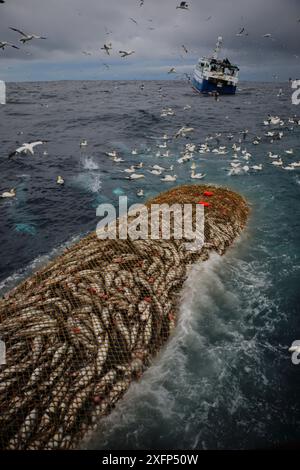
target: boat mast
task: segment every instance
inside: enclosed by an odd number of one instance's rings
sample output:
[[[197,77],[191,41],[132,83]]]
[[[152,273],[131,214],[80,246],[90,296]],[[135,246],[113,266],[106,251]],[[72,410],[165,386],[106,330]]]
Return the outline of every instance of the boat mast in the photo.
[[[218,59],[218,56],[222,46],[222,38],[223,37],[219,36],[217,41],[216,46],[214,50],[213,57],[214,59]]]

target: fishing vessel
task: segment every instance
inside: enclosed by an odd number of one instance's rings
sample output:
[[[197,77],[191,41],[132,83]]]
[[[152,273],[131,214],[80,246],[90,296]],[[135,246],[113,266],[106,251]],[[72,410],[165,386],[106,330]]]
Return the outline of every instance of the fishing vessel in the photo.
[[[200,58],[198,63],[195,67],[192,79],[192,85],[195,90],[200,93],[208,93],[231,94],[235,94],[237,86],[239,69],[237,65],[232,64],[227,58],[223,59],[219,59],[219,55],[222,45],[222,37],[220,36],[217,41],[215,49],[211,57],[204,57]]]

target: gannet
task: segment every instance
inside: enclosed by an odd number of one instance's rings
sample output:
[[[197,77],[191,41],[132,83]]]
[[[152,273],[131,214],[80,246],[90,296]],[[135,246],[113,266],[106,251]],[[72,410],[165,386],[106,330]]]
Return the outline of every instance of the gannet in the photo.
[[[128,177],[125,179],[129,179],[134,180],[140,179],[145,177],[146,176],[142,174],[138,174],[134,173],[132,174]]]
[[[263,167],[262,164],[258,164],[260,165],[253,165],[251,168],[258,171],[262,170]]]
[[[64,180],[60,175],[57,177],[56,183],[57,181],[57,184],[63,185],[65,181]]]
[[[134,173],[135,169],[135,166],[133,165],[131,165],[130,168],[128,168],[124,170],[121,170],[127,173]]]
[[[122,58],[124,58],[131,55],[135,53],[135,51],[133,50],[125,51],[121,51],[120,49],[119,54],[120,54]]]
[[[281,119],[277,116],[275,117],[271,116],[270,121],[270,122],[272,125],[276,125],[280,123],[281,121]]]
[[[14,151],[9,154],[9,158],[10,158],[18,154],[24,153],[25,155],[28,152],[33,155],[34,153],[34,147],[46,143],[46,141],[37,141],[35,142],[27,143],[23,143],[23,145]]]
[[[6,46],[7,47],[11,47],[17,49],[21,49],[12,43],[7,41],[0,41],[0,49],[4,50]]]
[[[268,157],[270,158],[274,158],[275,159],[279,157],[279,155],[277,154],[272,154],[272,153],[270,150],[268,153]]]
[[[202,173],[195,174],[195,170],[193,169],[192,168],[191,174],[191,178],[194,179],[201,179],[205,177],[207,175]]]
[[[153,169],[162,171],[167,170],[165,168],[158,165],[153,165],[152,167]]]
[[[283,162],[281,158],[278,160],[273,161],[270,163],[276,166],[282,166],[283,164]]]
[[[300,353],[300,345],[297,345],[293,346],[293,345],[289,348],[289,352],[295,352]]]
[[[17,32],[23,36],[20,39],[20,43],[21,41],[24,45],[27,42],[32,40],[33,39],[48,39],[45,37],[41,36],[30,33],[30,34],[25,33],[20,30],[16,28],[10,27],[10,29],[16,32]]]
[[[106,154],[107,156],[112,157],[116,157],[117,156],[117,152],[114,150],[110,152],[107,152]]]
[[[106,55],[110,55],[110,52],[109,52],[112,48],[112,43],[106,43],[108,44],[104,44],[102,48],[101,46],[101,50],[106,50],[104,51],[108,54]]]
[[[161,181],[167,182],[171,182],[176,181],[177,177],[177,175],[165,175],[162,179],[161,177]]]
[[[288,149],[290,150],[286,150],[285,153],[288,154],[293,154],[293,149]]]
[[[180,5],[176,6],[176,9],[181,9],[186,10],[190,9],[188,7],[188,5],[186,1],[182,1],[181,0]]]
[[[285,167],[281,167],[285,170],[295,170],[295,167],[291,165],[289,165]]]
[[[115,156],[111,158],[113,159],[112,160],[115,162],[119,163],[120,162],[125,162],[123,161],[125,160],[120,157]]]
[[[179,129],[175,135],[175,139],[176,138],[180,136],[185,137],[187,133],[190,133],[194,131],[194,128],[190,127],[191,128],[187,127],[183,126],[183,127]]]
[[[3,192],[1,196],[3,198],[11,198],[16,196],[16,193],[14,188],[13,188],[9,191]]]

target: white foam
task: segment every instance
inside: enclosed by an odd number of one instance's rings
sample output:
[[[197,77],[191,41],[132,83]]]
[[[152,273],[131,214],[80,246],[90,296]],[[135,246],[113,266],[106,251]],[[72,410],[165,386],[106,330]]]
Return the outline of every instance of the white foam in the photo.
[[[99,167],[98,163],[95,162],[92,157],[84,157],[82,161],[83,167],[84,169],[91,170],[95,170],[99,169]]]

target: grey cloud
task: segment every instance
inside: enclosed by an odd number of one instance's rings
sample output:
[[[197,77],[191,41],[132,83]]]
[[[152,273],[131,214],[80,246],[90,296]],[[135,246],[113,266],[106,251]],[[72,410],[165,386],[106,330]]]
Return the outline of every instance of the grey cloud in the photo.
[[[213,48],[218,34],[224,37],[224,53],[247,70],[250,65],[262,67],[266,70],[276,68],[283,75],[299,67],[299,61],[295,56],[299,54],[299,39],[300,23],[296,21],[300,16],[300,6],[296,0],[213,0],[206,2],[193,0],[189,2],[191,11],[176,10],[177,0],[145,0],[144,6],[140,8],[138,0],[50,0],[7,0],[6,4],[0,5],[0,39],[18,42],[19,35],[9,30],[9,26],[14,26],[29,32],[46,35],[47,41],[33,41],[19,51],[8,49],[0,52],[0,59],[3,67],[12,67],[11,76],[16,65],[39,61],[51,63],[68,64],[80,60],[84,66],[87,60],[96,61],[101,60],[112,64],[116,71],[124,66],[124,61],[118,57],[117,51],[121,48],[135,49],[136,53],[128,59],[135,68],[139,62],[148,61],[159,67],[162,60],[171,63],[180,60],[183,65],[197,60],[198,56],[209,53]],[[114,49],[111,58],[99,49],[105,41],[112,41]],[[249,36],[237,37],[236,33],[243,25]],[[93,51],[91,58],[82,57],[82,50]],[[181,49],[182,43],[188,47],[189,54],[185,55]],[[271,33],[273,38],[262,38],[264,33]],[[131,21],[130,17],[136,19],[138,26]],[[106,29],[113,31],[110,35],[106,35]],[[205,21],[208,16],[212,17],[209,21]]]

